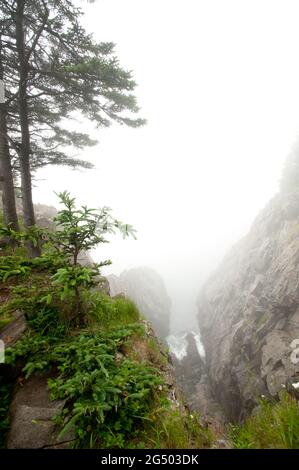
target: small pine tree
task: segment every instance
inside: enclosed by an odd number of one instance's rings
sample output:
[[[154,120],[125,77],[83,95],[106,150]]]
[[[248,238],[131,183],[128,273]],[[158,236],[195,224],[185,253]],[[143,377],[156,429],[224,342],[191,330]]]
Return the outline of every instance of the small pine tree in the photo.
[[[113,233],[117,230],[120,231],[124,238],[130,235],[135,238],[135,231],[131,225],[125,224],[111,216],[109,208],[105,207],[99,210],[89,209],[85,206],[76,210],[75,199],[71,197],[67,191],[57,194],[64,207],[54,219],[58,229],[54,233],[50,234],[50,244],[63,254],[67,261],[66,265],[58,269],[56,273],[52,276],[53,285],[59,292],[61,300],[69,299],[74,301],[74,307],[77,323],[84,324],[84,307],[82,301],[82,290],[87,289],[93,286],[95,277],[99,275],[101,267],[111,264],[111,260],[107,260],[88,266],[83,266],[77,261],[80,253],[85,252],[101,243],[107,243],[107,235]]]

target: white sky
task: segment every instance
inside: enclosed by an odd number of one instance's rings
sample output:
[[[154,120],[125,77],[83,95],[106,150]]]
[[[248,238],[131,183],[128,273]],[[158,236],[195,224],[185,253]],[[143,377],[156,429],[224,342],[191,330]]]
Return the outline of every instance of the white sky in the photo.
[[[114,264],[105,271],[118,273],[131,267],[148,264],[163,276],[172,299],[177,324],[184,325],[186,319],[195,313],[194,301],[202,281],[216,265],[230,245],[246,232],[256,214],[276,191],[283,162],[299,132],[299,2],[295,0],[98,0],[92,4],[78,1],[86,13],[84,25],[100,41],[113,41],[122,66],[134,71],[134,77],[139,85],[136,93],[141,110],[140,116],[148,119],[148,126],[138,130],[115,126],[98,132],[99,145],[80,154],[95,164],[96,170],[79,172],[56,167],[40,170],[34,193],[35,201],[57,205],[53,192],[66,189],[78,197],[78,201],[95,207],[105,205],[112,207],[114,215],[131,224],[138,230],[138,241],[117,239],[110,244],[97,250],[96,258],[111,257]]]

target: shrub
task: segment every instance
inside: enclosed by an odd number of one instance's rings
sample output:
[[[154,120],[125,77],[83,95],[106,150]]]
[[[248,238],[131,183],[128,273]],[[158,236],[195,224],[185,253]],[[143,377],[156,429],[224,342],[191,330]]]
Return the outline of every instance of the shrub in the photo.
[[[34,333],[30,331],[14,348],[7,351],[7,362],[13,364],[21,357],[26,362],[23,370],[27,378],[33,373],[49,371],[54,367],[58,372],[56,377],[49,380],[49,387],[53,399],[67,399],[66,405],[61,414],[57,417],[57,422],[62,426],[61,437],[70,430],[74,430],[76,438],[75,447],[124,447],[128,439],[136,436],[146,420],[151,409],[155,389],[162,383],[159,371],[149,365],[123,357],[120,361],[117,354],[120,350],[140,328],[140,324],[134,324],[100,333],[83,332],[79,334],[69,335],[65,340],[52,336],[46,335],[44,330]],[[43,323],[35,321],[38,331]]]

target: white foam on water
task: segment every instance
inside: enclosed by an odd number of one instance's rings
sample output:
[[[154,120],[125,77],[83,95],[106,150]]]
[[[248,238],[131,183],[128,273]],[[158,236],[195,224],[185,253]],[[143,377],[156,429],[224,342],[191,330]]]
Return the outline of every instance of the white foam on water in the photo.
[[[200,333],[196,333],[192,331],[191,333],[193,334],[196,344],[197,350],[199,354],[202,358],[205,358],[205,350],[202,342],[201,339]]]
[[[205,352],[203,344],[202,345],[200,334],[197,332],[192,331],[188,332],[189,331],[169,335],[166,340],[170,349],[170,352],[174,354],[177,359],[181,361],[185,357],[187,356],[188,341],[187,338],[189,334],[193,335],[198,353],[204,360],[205,356]]]
[[[171,353],[173,353],[178,360],[182,360],[187,354],[187,347],[188,345],[185,334],[172,334],[167,337],[166,340],[169,346]]]

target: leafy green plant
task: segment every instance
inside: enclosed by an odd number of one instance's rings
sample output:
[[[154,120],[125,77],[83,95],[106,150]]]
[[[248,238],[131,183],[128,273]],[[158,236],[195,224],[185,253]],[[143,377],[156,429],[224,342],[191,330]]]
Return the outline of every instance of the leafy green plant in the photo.
[[[11,255],[9,256],[0,256],[0,281],[5,282],[10,278],[20,276],[24,277],[30,273],[31,269],[29,264],[27,260],[22,257],[18,256]]]
[[[53,245],[70,257],[73,265],[77,265],[80,252],[87,251],[100,243],[108,243],[106,236],[111,233],[115,233],[116,229],[120,231],[124,237],[130,235],[135,236],[135,230],[129,224],[124,224],[111,216],[109,208],[105,207],[98,210],[90,209],[83,205],[79,210],[75,206],[75,198],[71,198],[69,192],[65,191],[58,194],[60,201],[64,208],[60,210],[54,220],[58,228],[51,238]]]
[[[98,367],[87,371],[83,364],[68,379],[63,373],[60,379],[50,381],[50,387],[53,398],[64,398],[69,397],[73,404],[64,418],[64,429],[61,434],[76,424],[75,431],[78,437],[77,445],[86,446],[92,440],[95,446],[104,447],[124,446],[128,436],[132,437],[143,424],[143,420],[147,419],[151,405],[153,391],[161,382],[158,372],[152,367],[126,359],[117,364],[113,355],[104,348],[97,357]]]
[[[135,238],[135,231],[130,225],[122,223],[111,216],[110,209],[105,207],[99,210],[89,209],[84,206],[77,210],[75,206],[75,198],[71,198],[67,191],[58,194],[61,203],[64,207],[58,213],[54,220],[57,226],[57,230],[50,235],[50,243],[58,252],[62,253],[64,257],[69,262],[63,267],[59,268],[52,278],[52,285],[58,289],[61,300],[70,299],[74,306],[74,314],[80,324],[84,323],[84,303],[82,297],[83,291],[90,288],[95,282],[96,277],[100,275],[100,268],[110,264],[110,260],[88,266],[82,266],[79,261],[79,255],[101,243],[107,243],[106,236],[111,233],[115,233],[116,229],[120,231],[124,237],[131,235]]]
[[[30,320],[29,318],[28,323],[33,330],[39,333],[43,336],[47,336],[48,338],[53,340],[61,338],[65,336],[67,332],[67,323],[61,317],[57,308],[56,310],[53,306],[49,306],[43,305],[38,314],[39,315],[34,315]]]
[[[42,321],[37,324],[35,320],[35,326],[39,332],[29,332],[14,348],[7,351],[7,362],[13,364],[21,357],[25,362],[24,371],[27,377],[34,373],[44,372],[54,367],[59,372],[56,378],[48,380],[52,399],[66,399],[67,403],[61,415],[56,420],[62,426],[61,437],[72,429],[75,433],[76,438],[75,447],[123,447],[128,439],[135,435],[148,418],[155,391],[162,381],[158,370],[146,364],[134,361],[125,357],[119,360],[117,355],[121,349],[140,328],[140,324],[134,324],[100,333],[83,332],[65,339],[51,336],[41,327]]]
[[[46,230],[34,225],[30,227],[26,228],[26,231],[15,231],[9,224],[7,226],[0,222],[0,238],[2,238],[13,242],[13,250],[20,246],[25,246],[29,242],[35,247],[37,247],[47,234]]]

